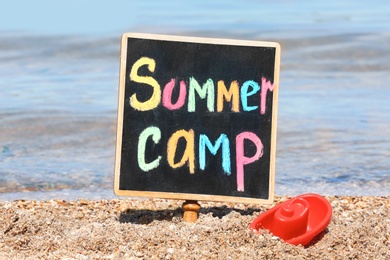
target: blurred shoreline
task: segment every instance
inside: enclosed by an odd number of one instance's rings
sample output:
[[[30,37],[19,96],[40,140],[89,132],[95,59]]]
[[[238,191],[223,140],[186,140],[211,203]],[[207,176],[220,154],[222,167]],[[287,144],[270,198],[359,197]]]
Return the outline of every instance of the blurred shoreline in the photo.
[[[390,195],[390,123],[390,73],[390,34],[388,30],[390,19],[383,0],[374,5],[369,1],[341,1],[312,2],[307,0],[267,3],[252,1],[205,2],[185,4],[177,0],[123,3],[121,9],[108,4],[91,6],[86,2],[80,3],[77,9],[69,2],[62,2],[63,12],[59,13],[57,6],[46,0],[39,3],[25,1],[23,10],[14,2],[7,3],[0,32],[0,199],[32,197],[46,199],[55,198],[75,198],[70,192],[89,199],[102,198],[101,193],[109,197],[113,180],[120,41],[123,32],[136,32],[269,41],[277,41],[282,45],[279,96],[275,194],[280,195],[297,195],[308,191],[328,195]],[[49,19],[51,14],[57,14],[56,19]],[[29,23],[21,19],[22,12]],[[13,10],[20,15],[11,15]],[[89,23],[85,22],[87,12]]]

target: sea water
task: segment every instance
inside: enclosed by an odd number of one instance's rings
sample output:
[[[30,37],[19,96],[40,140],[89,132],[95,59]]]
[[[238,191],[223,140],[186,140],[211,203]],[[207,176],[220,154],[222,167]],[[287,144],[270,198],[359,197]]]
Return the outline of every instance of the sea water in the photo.
[[[277,41],[282,45],[278,116],[275,195],[297,195],[301,193],[313,192],[325,195],[390,195],[390,4],[386,1],[308,1],[195,1],[188,3],[173,0],[163,1],[82,1],[17,0],[2,5],[3,14],[0,18],[0,200],[27,199],[89,199],[114,198],[113,185],[119,65],[120,36],[126,32],[136,32],[271,41]]]

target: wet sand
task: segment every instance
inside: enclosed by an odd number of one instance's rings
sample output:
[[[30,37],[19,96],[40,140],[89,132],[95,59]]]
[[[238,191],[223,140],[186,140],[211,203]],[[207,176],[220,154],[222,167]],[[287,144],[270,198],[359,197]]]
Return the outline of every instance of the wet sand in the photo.
[[[155,199],[91,200],[63,201],[65,200],[0,202],[0,259],[7,259],[348,259],[390,259],[390,197],[357,197],[333,196],[327,197],[333,208],[333,216],[330,225],[306,247],[290,245],[265,231],[254,233],[249,230],[249,224],[259,215],[274,205],[288,199],[288,197],[276,197],[274,204],[265,206],[241,204],[206,202],[200,202],[202,207],[198,221],[192,224],[183,222],[181,205],[184,201]]]

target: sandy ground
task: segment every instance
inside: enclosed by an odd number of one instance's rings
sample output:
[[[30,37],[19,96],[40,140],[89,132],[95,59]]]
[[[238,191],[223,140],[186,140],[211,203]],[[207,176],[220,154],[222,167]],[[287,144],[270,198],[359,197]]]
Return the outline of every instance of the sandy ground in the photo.
[[[193,224],[183,222],[181,205],[184,201],[153,199],[133,199],[88,201],[81,199],[74,201],[53,200],[49,201],[24,201],[0,202],[0,259],[349,259],[390,259],[390,197],[327,197],[333,208],[333,216],[330,225],[306,247],[287,244],[265,231],[253,234],[248,228],[250,223],[260,214],[274,205],[288,199],[288,197],[276,197],[274,204],[266,206],[239,204],[200,202],[202,207],[198,221]]]

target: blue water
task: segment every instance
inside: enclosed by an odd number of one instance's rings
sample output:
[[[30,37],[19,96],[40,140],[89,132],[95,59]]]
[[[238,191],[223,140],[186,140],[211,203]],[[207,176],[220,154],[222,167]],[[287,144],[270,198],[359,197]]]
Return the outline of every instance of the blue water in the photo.
[[[278,41],[282,47],[279,104],[275,194],[280,195],[294,195],[311,192],[327,195],[390,195],[390,28],[390,4],[386,1],[287,1],[195,1],[188,3],[173,0],[161,1],[82,1],[16,0],[3,3],[0,18],[0,199],[85,199],[114,198],[112,190],[115,146],[116,115],[119,75],[119,46],[121,34],[125,32],[136,32]]]

